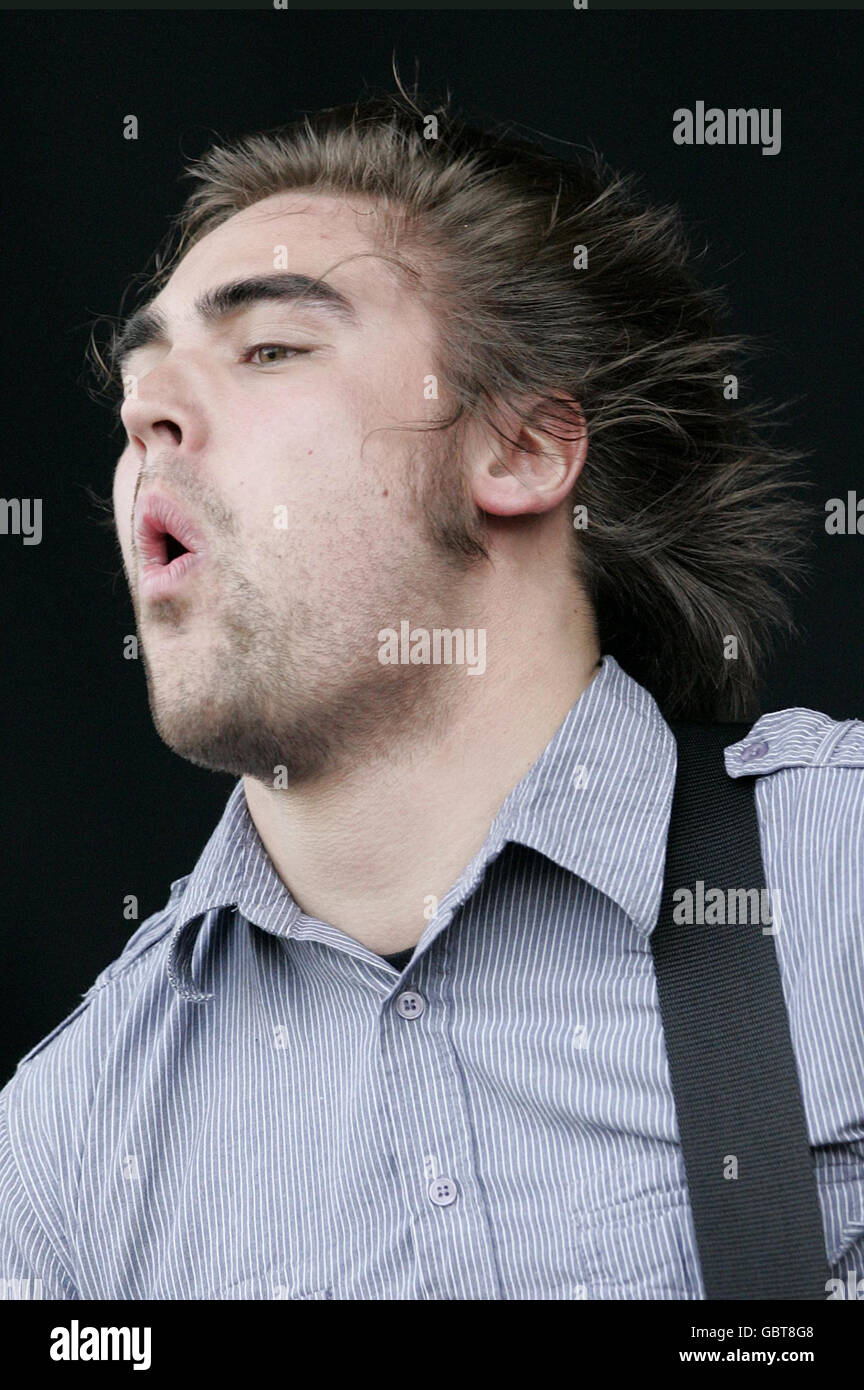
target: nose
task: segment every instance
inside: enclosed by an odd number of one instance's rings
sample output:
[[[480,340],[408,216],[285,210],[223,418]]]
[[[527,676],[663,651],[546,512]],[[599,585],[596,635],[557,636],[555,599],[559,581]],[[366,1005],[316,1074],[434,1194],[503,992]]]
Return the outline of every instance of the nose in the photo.
[[[204,429],[203,413],[188,385],[181,390],[175,374],[164,362],[139,381],[133,380],[134,389],[125,396],[119,414],[130,444],[142,463],[164,448],[181,449],[187,454],[199,451],[203,445]]]

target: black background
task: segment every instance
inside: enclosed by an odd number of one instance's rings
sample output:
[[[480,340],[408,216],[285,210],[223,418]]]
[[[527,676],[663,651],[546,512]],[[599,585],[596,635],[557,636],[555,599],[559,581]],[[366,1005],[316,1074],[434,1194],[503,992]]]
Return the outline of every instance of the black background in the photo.
[[[93,316],[117,313],[126,282],[143,269],[185,194],[178,174],[214,140],[274,127],[301,112],[354,99],[366,84],[392,88],[391,52],[409,80],[418,57],[422,87],[434,96],[447,85],[467,112],[517,123],[522,131],[598,148],[620,170],[640,172],[654,202],[679,202],[698,247],[708,238],[703,274],[729,291],[729,329],[767,337],[770,349],[741,384],[744,390],[773,401],[791,400],[783,442],[812,451],[813,576],[795,607],[801,635],[772,665],[764,709],[803,704],[839,718],[861,717],[863,536],[826,536],[824,501],[864,487],[861,392],[862,18],[852,12],[273,12],[19,12],[2,16],[9,105],[5,127],[8,284],[2,496],[43,498],[43,542],[35,547],[1,534],[4,758],[0,893],[4,1004],[0,1085],[21,1055],[62,1018],[144,918],[164,904],[170,880],[190,871],[224,806],[233,781],[186,764],[161,743],[150,721],[142,663],[123,659],[124,637],[135,629],[118,553],[108,532],[96,526],[85,484],[107,496],[121,438],[82,387],[84,353]],[[782,108],[782,150],[772,158],[755,147],[679,147],[672,142],[672,111],[700,100],[720,107]],[[139,140],[123,140],[123,117],[138,116]],[[137,895],[139,919],[124,920],[123,900]]]

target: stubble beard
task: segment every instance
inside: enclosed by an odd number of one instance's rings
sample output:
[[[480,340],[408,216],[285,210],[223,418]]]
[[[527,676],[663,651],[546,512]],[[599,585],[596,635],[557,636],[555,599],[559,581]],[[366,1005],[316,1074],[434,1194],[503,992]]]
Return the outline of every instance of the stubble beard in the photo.
[[[263,591],[238,571],[218,568],[219,602],[213,613],[214,637],[205,657],[160,681],[147,652],[138,603],[134,603],[152,718],[159,736],[179,756],[208,770],[255,778],[267,786],[302,786],[371,762],[387,764],[408,741],[424,744],[442,737],[458,694],[452,672],[435,665],[381,665],[377,632],[392,625],[394,615],[420,621],[431,612],[437,617],[455,610],[460,579],[482,556],[482,531],[456,471],[451,444],[434,439],[412,474],[423,539],[423,579],[394,568],[386,597],[380,591],[353,608],[349,636],[335,640],[332,627],[309,600],[294,595],[286,612],[277,611]],[[181,626],[190,605],[173,600],[147,616],[154,626]]]

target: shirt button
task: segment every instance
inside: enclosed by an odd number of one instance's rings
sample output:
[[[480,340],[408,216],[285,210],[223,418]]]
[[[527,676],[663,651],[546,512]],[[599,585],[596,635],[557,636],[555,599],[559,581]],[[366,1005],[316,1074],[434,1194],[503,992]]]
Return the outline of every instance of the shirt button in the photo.
[[[746,745],[741,751],[741,759],[744,761],[750,761],[763,756],[769,751],[769,744],[766,740],[762,740],[750,745]]]
[[[404,991],[396,998],[396,1010],[403,1018],[410,1019],[418,1017],[424,1012],[426,1005],[425,999],[419,994],[413,991]]]
[[[441,1206],[447,1206],[455,1201],[458,1194],[455,1182],[449,1178],[438,1176],[430,1185],[428,1191],[431,1201],[435,1204]]]

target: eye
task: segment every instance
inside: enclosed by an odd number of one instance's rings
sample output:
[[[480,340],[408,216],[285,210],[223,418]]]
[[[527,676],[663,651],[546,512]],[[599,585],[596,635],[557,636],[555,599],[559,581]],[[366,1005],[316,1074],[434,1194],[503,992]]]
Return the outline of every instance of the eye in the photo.
[[[254,345],[245,351],[243,361],[252,361],[258,353],[268,354],[273,353],[279,353],[297,355],[311,351],[311,349],[296,348],[288,345],[273,343]],[[271,357],[253,365],[271,365],[286,358],[275,358]]]

